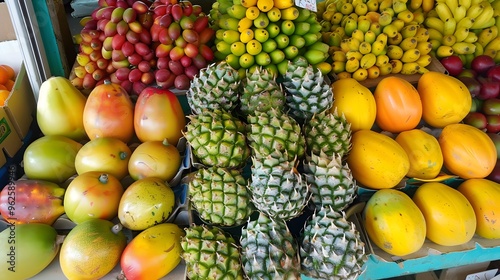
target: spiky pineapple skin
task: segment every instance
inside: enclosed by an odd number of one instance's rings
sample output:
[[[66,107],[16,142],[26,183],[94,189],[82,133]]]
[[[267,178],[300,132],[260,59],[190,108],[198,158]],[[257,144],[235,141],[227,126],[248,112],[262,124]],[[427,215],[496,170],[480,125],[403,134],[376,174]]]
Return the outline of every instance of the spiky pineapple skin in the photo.
[[[288,229],[286,224],[283,220],[277,219],[272,219],[263,213],[260,213],[258,219],[253,221],[249,221],[246,226],[242,230],[240,241],[242,248],[242,263],[244,272],[249,279],[276,280],[296,280],[300,279],[300,261],[298,253],[298,245],[294,238]]]
[[[256,111],[260,111],[263,112],[271,110],[273,108],[277,110],[283,110],[285,106],[285,94],[280,84],[276,82],[275,76],[265,69],[258,67],[253,72],[247,71],[246,77],[241,80],[241,85],[240,111],[243,116],[247,116]]]
[[[246,124],[224,110],[209,110],[205,109],[200,114],[187,116],[190,120],[186,126],[186,130],[183,134],[191,148],[193,155],[203,164],[207,166],[214,166],[230,168],[238,168],[244,166],[251,153],[250,147],[248,145],[246,135]]]
[[[301,261],[301,265],[303,273],[308,276],[317,279],[329,279],[333,280],[356,279],[363,271],[363,266],[367,259],[364,245],[354,224],[347,220],[343,211],[337,212],[327,208],[323,208],[314,213],[310,220],[307,222],[303,232],[300,250]]]
[[[217,280],[221,279],[238,280],[243,280],[243,271],[241,265],[241,261],[240,248],[237,246],[234,238],[220,228],[202,225],[194,225],[185,229],[186,234],[181,240],[181,246],[183,250],[181,257],[185,260],[187,269],[187,278],[191,280]]]
[[[189,192],[190,200],[193,206],[197,211],[201,219],[210,224],[222,226],[235,226],[245,223],[253,212],[254,208],[250,200],[250,196],[247,190],[247,181],[243,176],[239,170],[218,167],[201,168],[195,171],[189,183]]]

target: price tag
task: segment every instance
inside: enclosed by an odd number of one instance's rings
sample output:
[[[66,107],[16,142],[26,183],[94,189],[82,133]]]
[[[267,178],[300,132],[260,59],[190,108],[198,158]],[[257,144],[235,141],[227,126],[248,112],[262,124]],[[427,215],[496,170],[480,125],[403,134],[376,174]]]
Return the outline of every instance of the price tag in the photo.
[[[296,6],[304,8],[312,11],[317,12],[317,5],[316,0],[295,0],[295,4]]]

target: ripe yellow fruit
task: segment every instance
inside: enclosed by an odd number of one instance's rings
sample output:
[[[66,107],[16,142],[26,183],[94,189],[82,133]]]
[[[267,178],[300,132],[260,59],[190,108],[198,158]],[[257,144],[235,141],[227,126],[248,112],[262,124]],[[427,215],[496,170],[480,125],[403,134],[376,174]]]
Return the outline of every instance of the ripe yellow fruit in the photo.
[[[274,6],[274,1],[272,0],[257,0],[257,6],[261,12],[267,12],[273,8]]]

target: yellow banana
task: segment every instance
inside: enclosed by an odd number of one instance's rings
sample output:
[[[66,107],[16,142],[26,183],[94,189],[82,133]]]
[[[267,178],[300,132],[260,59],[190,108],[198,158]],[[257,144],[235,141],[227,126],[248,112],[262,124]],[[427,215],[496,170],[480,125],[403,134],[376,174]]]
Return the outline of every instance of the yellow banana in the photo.
[[[352,78],[359,82],[366,80],[368,78],[368,74],[367,69],[361,68],[361,67],[356,70],[356,71],[352,73]]]
[[[440,32],[442,35],[444,32],[444,22],[440,19],[436,17],[428,17],[424,20],[424,24],[427,28],[436,30]]]
[[[379,67],[381,67],[385,65],[389,64],[389,62],[390,58],[385,54],[377,56],[377,60],[375,65]]]
[[[360,4],[364,4],[363,0],[352,0],[351,2],[354,8],[355,8]]]
[[[495,0],[491,2],[491,4],[495,12],[494,15],[495,17],[500,16],[500,1],[496,0]]]
[[[416,38],[412,37],[408,37],[410,38],[405,38],[399,45],[403,51],[406,51],[411,49],[415,49],[417,45],[418,42],[417,42]]]
[[[352,32],[351,37],[356,39],[360,42],[363,42],[364,40],[364,34],[361,30],[357,29],[356,29]]]
[[[432,44],[430,42],[424,41],[420,41],[422,42],[418,42],[416,48],[420,51],[421,55],[426,55],[430,53],[432,49]]]
[[[448,7],[451,12],[453,12],[459,5],[458,0],[445,0],[444,2],[447,7]]]
[[[360,43],[359,48],[359,52],[363,54],[366,54],[371,53],[371,48],[372,48],[371,44],[365,41],[364,41]]]
[[[494,58],[499,51],[498,51],[494,49],[485,49],[483,54],[491,57]]]
[[[392,23],[390,24],[395,26],[398,32],[401,31],[401,30],[406,24],[403,20],[399,19],[395,18],[397,19],[394,19]]]
[[[431,9],[430,12],[429,10],[425,16],[428,17],[434,17],[439,18],[439,17],[436,10],[435,9]]]
[[[401,20],[407,24],[408,24],[414,20],[414,16],[413,12],[409,10],[406,10],[397,14],[397,19]]]
[[[330,22],[335,25],[340,25],[341,22],[344,16],[343,14],[339,12],[335,12],[332,17],[331,16]]]
[[[467,38],[469,31],[469,29],[467,28],[457,28],[454,34],[455,37],[457,42],[461,42],[465,40]]]
[[[382,26],[377,22],[375,22],[370,26],[370,30],[374,32],[377,35],[381,34],[382,30]]]
[[[333,61],[341,61],[345,62],[347,60],[346,57],[346,53],[340,50],[339,50],[331,52],[331,56]]]
[[[454,45],[457,41],[456,37],[452,34],[453,35],[445,35],[443,36],[442,45],[450,46]]]
[[[361,3],[357,5],[356,4],[354,11],[356,14],[361,15],[365,15],[369,10],[368,11],[368,7],[365,3]]]
[[[416,10],[420,8],[422,5],[423,0],[410,0],[410,7],[412,10]]]
[[[368,11],[373,12],[375,12],[379,10],[379,1],[377,0],[369,0],[366,2],[367,8],[368,6]]]
[[[398,60],[402,58],[404,51],[400,46],[396,45],[389,45],[387,48],[387,56],[391,59],[393,60],[398,59]]]
[[[454,19],[458,22],[466,16],[467,10],[465,7],[466,6],[459,5],[458,7],[453,10],[452,11]]]
[[[407,1],[405,0],[393,0],[392,3],[392,8],[396,14],[398,14],[404,11],[408,10],[407,3]]]
[[[392,15],[386,12],[382,12],[380,15],[378,23],[383,27],[388,25],[392,23],[393,18]]]
[[[291,7],[284,9],[280,9],[281,17],[282,20],[293,20],[297,19],[300,13],[300,12],[297,8],[292,6],[293,7]]]
[[[403,63],[402,68],[400,73],[406,75],[408,75],[417,74],[421,67],[419,66],[417,62],[409,62],[407,63]]]
[[[471,43],[461,42],[456,42],[452,47],[454,53],[459,54],[473,54],[476,48],[476,46],[475,45]]]
[[[391,24],[390,24],[383,27],[382,32],[388,36],[388,38],[391,38],[397,36],[398,32],[399,34],[397,27],[395,25]]]
[[[453,17],[446,19],[446,21],[444,23],[443,35],[453,35],[455,32],[457,23]]]
[[[383,1],[379,1],[379,11],[382,11],[388,8],[392,8],[392,2],[394,1],[390,0],[381,0]]]
[[[413,16],[414,20],[413,21],[418,24],[422,24],[423,23],[425,19],[425,15],[421,8],[418,10],[413,12]]]
[[[349,49],[349,50],[353,51],[357,51],[359,48],[360,43],[362,42],[357,39],[352,37],[350,38],[348,38],[348,43],[347,41]]]
[[[428,35],[429,40],[437,40],[441,41],[443,37],[443,34],[437,30],[432,28],[429,28],[428,31],[429,37]]]
[[[368,74],[368,78],[370,79],[374,79],[379,77],[380,73],[380,70],[378,66],[375,65],[373,66],[368,69],[367,70]]]
[[[354,57],[352,57],[346,61],[345,64],[345,71],[351,73],[355,72],[360,66],[360,63],[358,59]]]
[[[472,1],[470,0],[458,0],[458,2],[460,6],[464,6],[467,9],[469,9],[472,4]]]
[[[475,21],[471,18],[466,16],[459,21],[457,23],[456,27],[457,29],[462,28],[471,28],[474,22]]]
[[[390,65],[391,63],[392,69],[391,73],[393,74],[397,74],[401,72],[403,64],[400,59],[393,59],[389,61]]]
[[[478,35],[478,41],[476,41],[484,47],[490,43],[494,38],[498,37],[498,30],[497,26],[491,26],[491,27],[481,30]]]
[[[485,7],[483,4],[479,3],[477,4],[471,5],[467,10],[466,15],[467,17],[474,18],[474,19],[480,15],[483,11]]]
[[[360,61],[360,67],[364,69],[368,69],[373,66],[375,65],[377,58],[373,53],[368,53],[364,55],[363,56]]]
[[[388,40],[387,44],[390,45],[399,45],[403,39],[402,35],[398,32],[395,37],[389,37]]]
[[[345,61],[333,61],[331,65],[332,65],[332,71],[336,74],[340,73],[345,71],[345,67],[346,63]]]
[[[359,17],[357,26],[359,30],[363,32],[367,32],[369,30],[372,23],[371,20],[366,17]]]
[[[435,2],[435,0],[423,0],[422,4],[422,8],[425,13],[426,11],[426,13],[430,11],[434,8]]]
[[[438,2],[434,8],[436,11],[439,17],[442,21],[445,21],[450,18],[453,18],[453,15],[451,9],[446,3]]]
[[[469,43],[474,43],[478,41],[478,37],[476,33],[468,31],[470,32],[468,33],[466,38],[462,41],[464,42]]]
[[[401,60],[403,63],[411,62],[415,62],[420,56],[420,51],[417,49],[409,49],[403,53],[403,57],[402,55]]]
[[[389,63],[384,64],[386,65],[378,66],[380,71],[380,76],[385,76],[391,74],[392,74],[392,65]]]
[[[454,51],[452,47],[450,46],[440,45],[436,50],[436,55],[439,59],[440,58],[448,57],[454,54]]]
[[[498,37],[495,38],[487,44],[484,48],[485,53],[489,51],[490,50],[495,50],[496,52],[500,52],[500,37],[496,36]]]
[[[350,60],[351,58],[355,58],[355,59],[359,60],[363,57],[363,53],[362,55],[359,51],[348,51],[346,54],[346,61]]]
[[[412,25],[407,25],[402,28],[400,32],[403,38],[415,37],[417,35],[418,25],[414,24],[410,24]]]
[[[430,70],[426,68],[422,67],[420,67],[417,72],[417,73],[422,75],[423,74],[429,72],[430,72]]]
[[[369,30],[366,33],[365,31],[364,38],[365,38],[364,41],[370,44],[374,44],[373,43],[376,39],[377,36],[373,31]]]
[[[486,28],[495,24],[495,20],[493,16],[494,12],[493,8],[491,5],[487,5],[483,10],[478,16],[473,19],[475,19],[473,24],[471,28],[476,29],[481,29]]]
[[[344,27],[345,33],[347,36],[351,36],[351,35],[357,28],[357,20],[356,20],[352,18],[348,18],[345,23]]]
[[[476,47],[474,55],[477,56],[484,54],[484,49],[483,45],[479,44],[481,43],[476,42],[474,43],[473,43]]]
[[[431,53],[434,52],[436,52],[438,48],[442,45],[440,40],[430,39],[429,42],[432,46],[432,50]]]
[[[416,62],[418,63],[420,67],[424,68],[428,66],[432,61],[432,56],[428,54],[423,55],[421,54],[419,58]]]
[[[428,29],[422,26],[420,26],[417,28],[417,32],[414,37],[416,38],[418,42],[427,42],[429,38],[429,33]]]

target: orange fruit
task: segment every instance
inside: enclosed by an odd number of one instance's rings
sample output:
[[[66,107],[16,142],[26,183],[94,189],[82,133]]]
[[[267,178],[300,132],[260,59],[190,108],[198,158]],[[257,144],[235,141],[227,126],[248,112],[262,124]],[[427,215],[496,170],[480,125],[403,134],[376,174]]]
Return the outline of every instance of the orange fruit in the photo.
[[[5,102],[7,99],[10,93],[10,91],[6,90],[0,90],[0,106],[4,106]]]
[[[8,80],[3,84],[7,90],[11,91],[13,89],[15,81],[14,83],[14,80],[10,79]]]
[[[4,69],[6,71],[9,78],[9,79],[14,80],[15,80],[16,73],[15,72],[13,68],[7,65],[0,65],[0,68]]]
[[[0,90],[7,90],[7,87],[1,84],[0,85]]]
[[[11,75],[12,74],[10,70],[13,68],[11,68],[5,67],[5,65],[0,65],[0,84],[4,84],[10,79]]]

